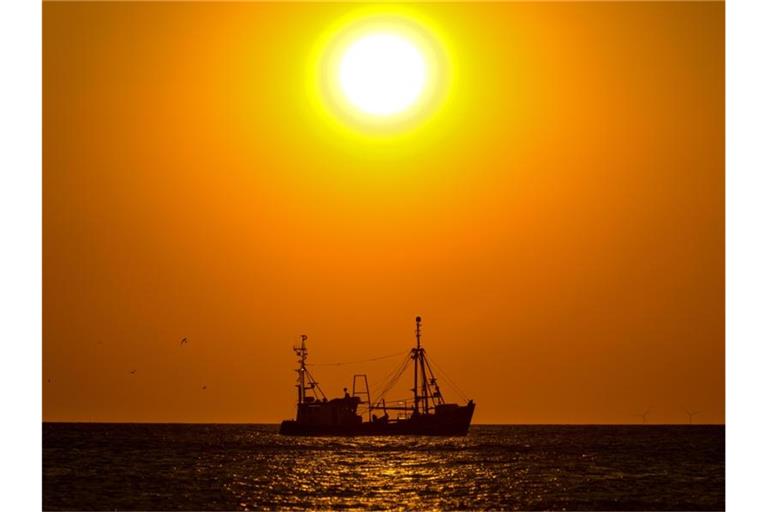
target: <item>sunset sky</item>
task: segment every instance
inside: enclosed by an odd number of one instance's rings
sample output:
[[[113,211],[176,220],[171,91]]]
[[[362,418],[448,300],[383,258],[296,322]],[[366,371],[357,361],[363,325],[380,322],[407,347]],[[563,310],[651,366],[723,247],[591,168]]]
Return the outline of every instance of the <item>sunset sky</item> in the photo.
[[[43,7],[43,415],[45,421],[275,422],[295,415],[294,344],[307,333],[311,362],[353,361],[407,351],[413,344],[414,316],[423,316],[423,341],[432,359],[477,403],[474,423],[628,423],[650,407],[648,422],[689,422],[685,409],[700,411],[697,422],[724,423],[724,2],[474,3],[411,4],[407,9],[440,44],[451,72],[444,97],[429,115],[392,134],[369,133],[326,110],[308,71],[328,32],[361,5],[312,3],[47,3]],[[355,373],[368,373],[372,385],[381,381],[399,361],[398,357],[365,364],[313,368],[326,393],[339,395]],[[448,401],[461,398],[445,383]]]

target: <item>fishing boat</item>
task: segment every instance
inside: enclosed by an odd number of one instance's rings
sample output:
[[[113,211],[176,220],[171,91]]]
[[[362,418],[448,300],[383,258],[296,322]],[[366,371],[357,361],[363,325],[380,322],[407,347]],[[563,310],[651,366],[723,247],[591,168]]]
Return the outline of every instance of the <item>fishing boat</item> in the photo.
[[[421,342],[421,317],[416,317],[416,346],[410,350],[403,362],[393,373],[391,378],[384,384],[375,400],[371,401],[367,375],[358,373],[353,376],[351,395],[345,387],[343,397],[328,399],[307,367],[308,351],[306,343],[308,337],[302,334],[300,344],[293,348],[298,358],[297,381],[298,400],[295,420],[284,420],[280,426],[280,434],[298,436],[335,436],[402,435],[462,436],[467,434],[475,407],[474,400],[467,400],[464,405],[446,402]],[[385,394],[390,391],[413,362],[413,379],[412,396],[407,399],[386,402]],[[362,407],[362,415],[357,411]]]

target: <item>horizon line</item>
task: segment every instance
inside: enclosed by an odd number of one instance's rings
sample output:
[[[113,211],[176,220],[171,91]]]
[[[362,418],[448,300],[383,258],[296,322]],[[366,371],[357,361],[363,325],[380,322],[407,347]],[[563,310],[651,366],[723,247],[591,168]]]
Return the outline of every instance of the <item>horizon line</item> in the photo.
[[[116,425],[120,424],[137,425],[240,425],[279,426],[281,422],[240,422],[236,421],[210,422],[184,421],[108,421],[78,420],[74,421],[70,420],[43,420],[41,424],[99,424]],[[727,423],[717,423],[713,422],[699,423],[693,423],[681,422],[679,423],[474,423],[470,425],[470,428],[474,426],[725,426]]]

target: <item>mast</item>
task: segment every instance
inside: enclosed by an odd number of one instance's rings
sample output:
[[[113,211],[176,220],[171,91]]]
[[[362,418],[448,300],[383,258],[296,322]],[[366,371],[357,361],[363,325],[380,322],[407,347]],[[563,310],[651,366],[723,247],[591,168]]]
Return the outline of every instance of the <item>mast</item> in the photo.
[[[420,343],[421,334],[420,330],[421,316],[416,316],[416,338],[417,344],[415,349],[413,349],[414,371],[414,383],[413,387],[414,395],[414,412],[418,413],[420,400],[419,387],[418,378],[419,380],[419,364],[423,367],[422,350]]]
[[[307,351],[306,345],[307,335],[301,335],[301,344],[299,347],[294,346],[294,351],[298,357],[299,368],[296,370],[298,374],[298,381],[297,385],[298,391],[298,403],[300,404],[304,403],[306,395],[306,386],[305,382]]]
[[[425,349],[421,346],[421,316],[416,316],[416,346],[410,350],[408,357],[413,360],[413,386],[411,390],[413,394],[413,402],[410,406],[407,401],[400,401],[403,406],[386,406],[383,399],[384,393],[390,389],[408,369],[407,359],[393,377],[384,385],[384,389],[377,398],[375,403],[369,407],[373,410],[386,409],[405,411],[410,411],[413,415],[424,414],[429,414],[431,409],[436,411],[439,406],[444,405],[445,401]],[[311,380],[311,375],[307,370],[307,375]]]
[[[298,375],[297,379],[298,401],[299,405],[307,402],[307,391],[311,391],[312,395],[310,401],[319,399],[320,397],[325,398],[325,395],[318,383],[314,378],[312,374],[306,366],[306,361],[308,357],[308,350],[306,346],[306,340],[309,338],[305,335],[301,335],[301,344],[293,347],[293,349],[298,358],[299,367],[296,371]]]

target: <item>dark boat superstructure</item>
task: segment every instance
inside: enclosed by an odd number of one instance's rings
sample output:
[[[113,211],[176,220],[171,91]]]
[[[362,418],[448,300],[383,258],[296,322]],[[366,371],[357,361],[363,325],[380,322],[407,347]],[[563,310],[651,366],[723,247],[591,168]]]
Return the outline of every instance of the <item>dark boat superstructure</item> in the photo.
[[[367,376],[360,374],[354,375],[351,396],[345,388],[345,397],[328,400],[317,382],[307,368],[306,336],[301,336],[301,345],[294,347],[299,363],[297,384],[298,398],[296,419],[282,421],[280,428],[280,434],[289,435],[421,435],[454,436],[466,435],[470,425],[475,406],[471,399],[464,405],[445,402],[421,342],[421,317],[416,317],[416,347],[412,348],[405,362],[385,386],[374,404],[370,398]],[[388,404],[383,396],[394,384],[407,368],[409,359],[413,361],[413,398]],[[368,421],[364,421],[357,411],[359,405],[367,406]]]

